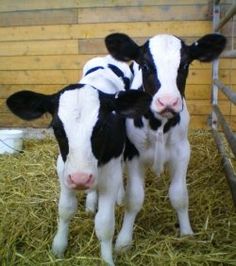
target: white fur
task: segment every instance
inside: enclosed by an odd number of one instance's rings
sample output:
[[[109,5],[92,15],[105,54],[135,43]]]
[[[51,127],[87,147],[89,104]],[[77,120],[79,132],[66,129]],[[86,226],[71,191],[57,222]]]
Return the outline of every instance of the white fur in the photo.
[[[97,161],[92,152],[91,143],[91,137],[94,125],[95,125],[98,118],[98,113],[100,105],[97,91],[89,86],[86,86],[78,90],[70,90],[65,92],[61,95],[59,104],[58,115],[62,122],[68,139],[69,145],[69,153],[65,164],[66,174],[72,174],[78,172],[82,172],[91,174],[96,177],[97,175]]]
[[[176,80],[178,68],[180,63],[180,57],[181,41],[177,38],[170,35],[162,35],[158,35],[154,37],[149,40],[149,46],[152,57],[156,66],[158,78],[160,82],[161,86],[157,93],[154,95],[153,100],[151,106],[152,110],[156,111],[156,107],[155,104],[158,98],[166,97],[170,96],[173,98],[177,98],[181,99],[181,96],[177,86]]]

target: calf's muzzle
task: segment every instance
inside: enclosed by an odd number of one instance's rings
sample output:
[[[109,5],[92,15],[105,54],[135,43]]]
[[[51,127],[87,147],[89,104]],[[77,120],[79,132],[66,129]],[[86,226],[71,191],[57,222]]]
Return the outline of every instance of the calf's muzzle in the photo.
[[[74,173],[67,176],[67,182],[66,182],[68,187],[73,189],[80,190],[90,189],[93,187],[94,183],[95,180],[93,175],[91,174],[80,172],[76,172],[78,173]]]

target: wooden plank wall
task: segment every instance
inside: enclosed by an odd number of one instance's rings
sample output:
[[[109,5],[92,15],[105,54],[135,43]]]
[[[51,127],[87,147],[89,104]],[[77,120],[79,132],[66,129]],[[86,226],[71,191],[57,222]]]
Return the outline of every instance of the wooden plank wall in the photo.
[[[186,40],[189,44],[204,34],[212,32],[211,13],[212,8],[211,1],[205,0],[81,0],[10,0],[1,0],[0,5],[0,127],[44,127],[48,125],[49,120],[48,116],[34,122],[26,122],[17,118],[8,111],[4,100],[12,93],[24,89],[28,89],[48,94],[56,91],[66,84],[77,82],[81,75],[81,70],[85,62],[92,57],[107,53],[102,39],[111,32],[124,32],[131,35],[141,44],[146,38],[159,33],[172,33]],[[210,108],[211,65],[194,62],[191,67],[187,84],[186,93],[189,109],[192,117],[191,122],[191,128],[205,128]],[[236,76],[230,69],[236,67],[236,62],[231,60],[222,60],[220,73],[222,80],[228,84],[236,84]],[[221,95],[221,105],[225,113],[229,118],[236,129],[236,110],[230,106],[229,102]],[[227,5],[231,1],[225,1]]]

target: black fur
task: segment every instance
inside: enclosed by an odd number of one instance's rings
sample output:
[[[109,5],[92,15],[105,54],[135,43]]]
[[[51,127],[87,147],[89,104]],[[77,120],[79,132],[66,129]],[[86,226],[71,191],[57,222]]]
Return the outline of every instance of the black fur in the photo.
[[[124,34],[120,33],[109,34],[105,39],[105,43],[108,50],[111,55],[118,60],[122,61],[126,61],[135,60],[139,55],[139,46],[128,36]]]
[[[47,112],[51,113],[52,115],[54,114],[55,104],[53,99],[55,95],[46,95],[29,91],[21,91],[12,95],[7,99],[6,103],[9,109],[16,115],[25,120],[32,120],[40,117]]]
[[[223,35],[217,34],[207,34],[191,45],[190,50],[189,49],[191,61],[192,60],[196,59],[203,62],[210,62],[217,58],[219,55],[224,49],[226,45],[226,39]]]
[[[66,161],[68,153],[69,153],[69,144],[67,136],[63,126],[62,122],[58,116],[57,114],[52,121],[52,125],[54,132],[54,134],[58,143],[60,150],[61,155],[64,162]]]
[[[135,157],[138,157],[139,156],[139,152],[138,151],[134,145],[133,142],[132,144],[128,138],[126,138],[126,142],[124,154],[124,160],[131,160]]]
[[[107,112],[107,110],[103,110],[100,107],[99,115],[98,119],[94,127],[91,138],[92,151],[94,155],[98,161],[98,166],[103,165],[110,161],[113,158],[119,157],[122,153],[124,148],[125,140],[125,119],[118,115],[111,112]]]

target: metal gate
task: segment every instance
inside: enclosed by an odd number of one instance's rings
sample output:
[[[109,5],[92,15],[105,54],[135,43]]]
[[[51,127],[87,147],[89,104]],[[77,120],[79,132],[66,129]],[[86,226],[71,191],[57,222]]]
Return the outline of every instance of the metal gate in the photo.
[[[219,152],[222,158],[222,162],[224,170],[231,192],[235,207],[236,207],[236,174],[230,158],[226,150],[224,139],[224,136],[227,141],[227,144],[236,158],[236,136],[227,122],[218,104],[218,91],[220,90],[227,98],[232,104],[236,105],[236,94],[231,87],[224,85],[219,79],[219,59],[213,62],[212,77],[213,78],[212,95],[211,104],[212,102],[211,127],[211,131]],[[232,1],[232,5],[227,11],[224,17],[220,19],[221,11],[221,5],[220,0],[215,0],[213,8],[213,29],[216,33],[220,31],[226,24],[232,18],[232,33],[231,38],[232,42],[231,46],[231,50],[227,50],[222,54],[221,58],[236,58],[236,49],[234,49],[234,22],[233,17],[236,13],[236,1],[234,0]],[[218,126],[220,126],[223,133],[218,132]]]

